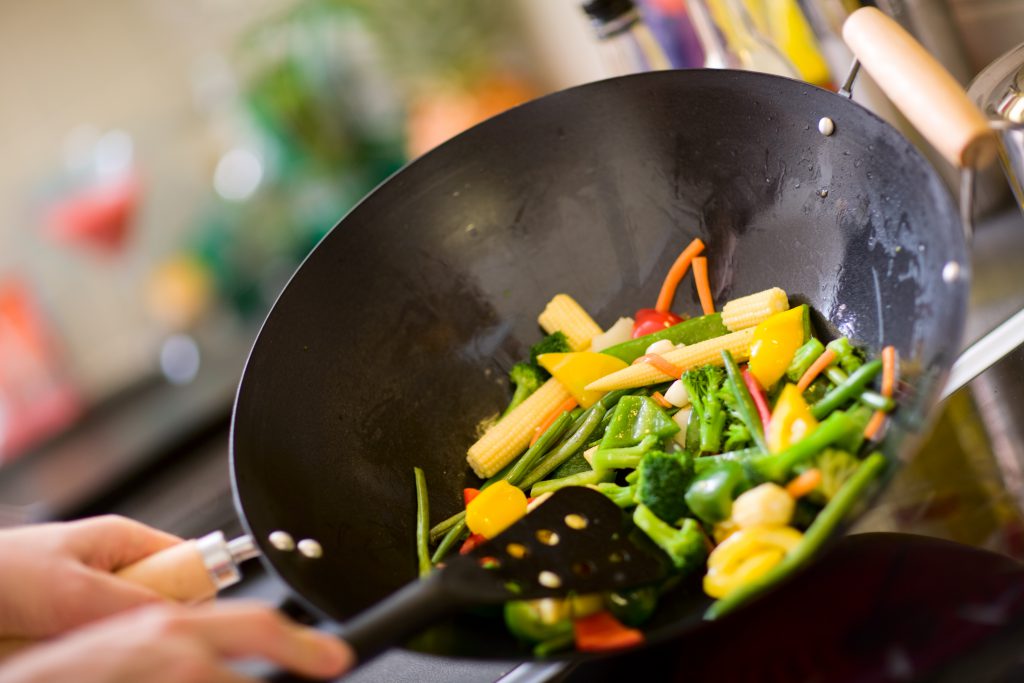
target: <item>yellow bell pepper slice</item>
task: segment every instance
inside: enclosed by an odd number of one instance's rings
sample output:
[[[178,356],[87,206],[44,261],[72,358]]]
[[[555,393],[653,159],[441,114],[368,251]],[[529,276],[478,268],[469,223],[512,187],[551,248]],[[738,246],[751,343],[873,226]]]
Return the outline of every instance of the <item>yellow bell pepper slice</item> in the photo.
[[[499,534],[527,513],[527,497],[523,491],[504,480],[501,480],[482,490],[469,504],[466,509],[466,524],[473,533],[480,534],[489,539]]]
[[[806,306],[798,306],[771,316],[756,326],[750,348],[749,370],[766,390],[772,387],[784,374],[796,351],[805,341],[806,328],[805,317],[807,315]]]
[[[605,376],[628,367],[627,363],[619,358],[602,353],[590,352],[572,352],[542,354],[537,357],[538,364],[550,373],[577,401],[582,408],[588,408],[598,401],[606,392],[584,390],[587,385]]]
[[[811,413],[810,408],[796,385],[787,383],[779,395],[770,418],[768,432],[765,436],[770,454],[780,452],[808,435],[818,426],[818,422]]]
[[[705,592],[712,597],[722,598],[738,588],[762,576],[780,562],[803,538],[802,532],[787,526],[754,526],[734,532],[712,551],[707,562],[708,570],[703,581]]]

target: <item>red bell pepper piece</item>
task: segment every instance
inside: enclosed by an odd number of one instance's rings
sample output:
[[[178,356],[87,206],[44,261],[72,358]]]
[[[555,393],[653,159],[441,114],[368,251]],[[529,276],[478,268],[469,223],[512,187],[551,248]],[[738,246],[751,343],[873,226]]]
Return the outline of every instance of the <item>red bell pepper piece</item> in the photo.
[[[744,381],[757,409],[765,434],[769,433],[768,432],[771,413],[764,390],[757,379],[747,368],[743,368],[742,374]]]
[[[464,488],[463,491],[464,505],[468,507],[471,501],[476,498],[479,494],[481,490],[474,488]]]
[[[459,551],[460,554],[464,555],[469,553],[488,540],[481,534],[471,534],[462,545]]]
[[[671,312],[662,312],[655,309],[641,309],[636,312],[634,319],[634,325],[632,334],[632,338],[636,338],[657,332],[682,322],[683,318]]]
[[[631,647],[640,644],[644,641],[643,633],[636,629],[626,627],[607,611],[602,611],[574,621],[573,627],[577,651],[597,652]]]

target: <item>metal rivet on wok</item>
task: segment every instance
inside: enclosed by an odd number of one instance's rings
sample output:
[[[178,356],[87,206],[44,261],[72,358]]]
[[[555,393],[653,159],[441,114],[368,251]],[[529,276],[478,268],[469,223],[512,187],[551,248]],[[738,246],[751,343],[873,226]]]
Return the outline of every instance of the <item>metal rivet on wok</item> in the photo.
[[[835,125],[832,119],[828,117],[823,117],[819,120],[818,129],[821,134],[825,136],[831,136],[835,130]]]
[[[313,539],[304,539],[299,541],[297,547],[300,553],[306,557],[311,558],[320,558],[323,554],[323,549],[319,542]]]
[[[295,549],[295,543],[293,537],[287,532],[281,530],[277,530],[269,534],[268,540],[275,549],[285,552],[289,552]]]
[[[954,261],[949,261],[944,266],[942,272],[942,278],[947,283],[952,283],[959,279],[961,271],[960,264]]]

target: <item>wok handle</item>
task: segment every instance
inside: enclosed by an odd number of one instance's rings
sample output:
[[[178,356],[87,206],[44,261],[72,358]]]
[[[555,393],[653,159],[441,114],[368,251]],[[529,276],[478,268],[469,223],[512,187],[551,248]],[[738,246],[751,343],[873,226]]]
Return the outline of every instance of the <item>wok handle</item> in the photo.
[[[968,97],[961,86],[938,61],[895,21],[876,8],[864,7],[852,13],[843,25],[843,38],[856,57],[886,95],[917,129],[950,163],[959,168],[983,168],[996,157],[997,139],[986,118]]]
[[[347,621],[340,628],[337,634],[355,650],[358,662],[364,662],[421,631],[437,621],[455,612],[462,604],[444,589],[442,571],[435,571],[426,577],[410,583],[387,598]]]
[[[228,542],[223,533],[218,531],[197,539],[186,541],[149,556],[116,572],[119,577],[148,588],[172,600],[185,603],[199,603],[213,598],[220,590],[236,583],[242,578],[238,564],[259,554],[250,537],[244,536]]]

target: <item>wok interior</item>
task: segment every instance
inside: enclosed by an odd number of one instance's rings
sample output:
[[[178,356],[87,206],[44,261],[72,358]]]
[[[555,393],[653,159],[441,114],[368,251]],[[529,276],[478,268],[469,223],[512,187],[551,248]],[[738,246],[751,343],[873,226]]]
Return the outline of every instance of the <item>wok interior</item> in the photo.
[[[854,103],[802,83],[743,72],[682,71],[648,74],[592,84],[543,98],[484,123],[424,156],[381,186],[338,224],[303,264],[278,301],[256,342],[239,391],[233,427],[233,467],[239,508],[270,565],[314,608],[341,621],[415,578],[413,465],[426,469],[433,522],[461,509],[462,487],[476,483],[463,460],[478,421],[501,410],[510,395],[504,373],[540,336],[535,317],[553,293],[569,292],[604,326],[654,302],[663,275],[682,247],[697,235],[705,241],[716,303],[776,285],[816,309],[823,332],[847,334],[875,350],[890,342],[899,349],[905,400],[883,448],[892,459],[907,454],[955,353],[965,312],[967,259],[955,208],[935,173],[900,135]],[[431,631],[410,644],[421,651],[481,657],[522,657],[526,651],[485,614],[471,614]],[[662,603],[648,634],[653,639],[678,634],[699,621],[701,597],[678,595]],[[275,550],[265,540],[277,528],[320,541],[325,555],[317,560]],[[675,310],[692,315],[700,310],[688,278],[677,293]],[[962,264],[963,280],[944,283],[941,270],[951,260]],[[822,116],[832,117],[837,132],[825,138],[816,126]]]

